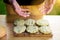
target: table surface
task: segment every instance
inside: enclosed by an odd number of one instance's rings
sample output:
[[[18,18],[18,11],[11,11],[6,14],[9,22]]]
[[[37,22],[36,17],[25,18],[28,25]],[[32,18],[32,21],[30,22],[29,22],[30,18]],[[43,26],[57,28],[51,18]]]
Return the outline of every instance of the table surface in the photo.
[[[51,27],[53,36],[48,38],[49,37],[9,37],[8,31],[7,33],[7,37],[5,38],[0,39],[2,40],[60,40],[60,16],[56,15],[52,16],[54,15],[46,15],[48,16],[44,16],[44,19],[48,20],[50,24],[50,29]],[[7,29],[6,22],[6,15],[0,15],[0,25],[4,25]],[[6,39],[6,38],[7,38],[8,39]]]

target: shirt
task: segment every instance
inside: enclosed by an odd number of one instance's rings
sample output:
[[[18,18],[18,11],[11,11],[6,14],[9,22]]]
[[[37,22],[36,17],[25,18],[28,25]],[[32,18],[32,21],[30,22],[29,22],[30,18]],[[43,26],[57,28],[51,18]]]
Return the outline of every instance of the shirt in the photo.
[[[19,5],[36,5],[40,4],[44,2],[44,0],[15,0],[17,1]],[[4,0],[5,3],[10,4],[9,0]]]

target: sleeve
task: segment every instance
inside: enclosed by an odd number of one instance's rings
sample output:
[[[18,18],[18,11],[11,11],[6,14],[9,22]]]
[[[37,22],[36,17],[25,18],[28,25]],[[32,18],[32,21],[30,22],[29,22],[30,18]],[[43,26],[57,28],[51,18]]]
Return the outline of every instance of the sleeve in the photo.
[[[9,4],[10,4],[9,0],[3,0],[4,3]]]

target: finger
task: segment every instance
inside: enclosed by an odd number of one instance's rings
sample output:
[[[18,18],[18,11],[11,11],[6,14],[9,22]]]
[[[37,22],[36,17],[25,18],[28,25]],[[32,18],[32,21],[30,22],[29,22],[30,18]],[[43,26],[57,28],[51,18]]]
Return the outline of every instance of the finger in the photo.
[[[28,11],[29,13],[29,9],[20,9],[23,11]]]
[[[28,17],[29,15],[29,14],[22,12],[21,11],[19,15],[24,17]]]

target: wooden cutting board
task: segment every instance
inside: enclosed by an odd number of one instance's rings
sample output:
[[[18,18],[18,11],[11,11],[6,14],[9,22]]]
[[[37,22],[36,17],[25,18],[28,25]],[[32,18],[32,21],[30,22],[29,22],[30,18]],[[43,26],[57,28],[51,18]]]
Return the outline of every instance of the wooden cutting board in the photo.
[[[31,34],[24,32],[26,33],[19,34],[15,34],[13,31],[13,27],[14,27],[12,23],[7,23],[9,31],[8,35],[9,34],[11,35],[9,36],[18,37],[52,37],[52,34],[48,34],[46,35],[41,33],[39,34]]]

